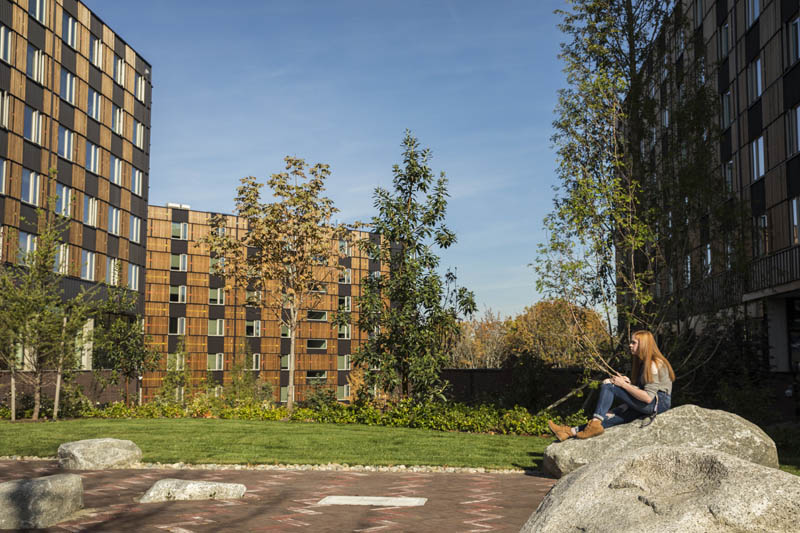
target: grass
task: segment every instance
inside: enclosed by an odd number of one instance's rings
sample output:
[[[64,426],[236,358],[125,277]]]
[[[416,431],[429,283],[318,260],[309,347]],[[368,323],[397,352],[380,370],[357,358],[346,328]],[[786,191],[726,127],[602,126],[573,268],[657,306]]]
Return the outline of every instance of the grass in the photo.
[[[55,456],[60,443],[90,438],[108,437],[132,440],[143,450],[143,462],[177,463],[308,464],[393,465],[421,465],[535,470],[539,467],[545,447],[552,442],[552,438],[441,432],[428,430],[371,426],[200,419],[102,420],[96,418],[42,423],[20,423],[0,422],[0,455]]]

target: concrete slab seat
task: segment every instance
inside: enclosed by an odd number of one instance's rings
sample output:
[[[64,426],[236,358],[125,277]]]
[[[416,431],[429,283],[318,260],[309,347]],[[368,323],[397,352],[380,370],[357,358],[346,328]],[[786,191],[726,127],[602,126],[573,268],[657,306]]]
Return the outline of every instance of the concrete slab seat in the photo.
[[[166,478],[158,481],[139,499],[140,503],[195,500],[206,500],[239,499],[243,497],[246,491],[246,486],[242,484],[187,480]]]

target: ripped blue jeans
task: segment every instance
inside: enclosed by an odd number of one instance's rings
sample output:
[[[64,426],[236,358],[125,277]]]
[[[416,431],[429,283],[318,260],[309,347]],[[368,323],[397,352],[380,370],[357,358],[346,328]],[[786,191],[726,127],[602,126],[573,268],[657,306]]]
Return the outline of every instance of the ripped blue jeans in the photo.
[[[604,428],[608,428],[644,417],[662,413],[670,408],[671,402],[671,396],[663,391],[658,392],[658,403],[655,398],[648,403],[635,398],[622,388],[609,383],[602,383],[600,393],[593,417],[600,419]],[[615,399],[622,403],[613,409],[611,409]],[[613,416],[605,416],[608,412]],[[586,426],[581,426],[581,430]]]

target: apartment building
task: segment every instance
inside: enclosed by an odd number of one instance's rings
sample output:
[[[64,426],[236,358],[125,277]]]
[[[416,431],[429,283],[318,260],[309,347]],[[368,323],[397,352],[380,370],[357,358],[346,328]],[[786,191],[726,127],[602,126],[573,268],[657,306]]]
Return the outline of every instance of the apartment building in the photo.
[[[75,296],[84,286],[103,282],[125,286],[143,295],[146,239],[151,97],[151,65],[82,3],[76,0],[0,0],[0,215],[2,219],[2,261],[15,262],[18,249],[27,250],[34,248],[38,229],[36,207],[46,207],[54,197],[56,211],[70,220],[57,260],[65,277],[65,297]],[[84,369],[92,368],[91,356],[87,354],[81,364]]]
[[[165,207],[149,206],[147,233],[147,259],[145,303],[145,329],[153,346],[162,353],[161,370],[146,373],[143,379],[143,397],[150,400],[157,394],[168,369],[180,370],[189,369],[195,386],[204,381],[213,389],[219,390],[230,381],[233,367],[248,362],[247,372],[256,372],[260,379],[272,385],[275,401],[285,401],[287,393],[289,340],[287,331],[282,329],[275,310],[253,305],[256,295],[245,289],[225,290],[225,280],[211,273],[214,259],[200,240],[211,232],[210,220],[214,213],[191,210],[187,205],[169,204]],[[361,293],[361,279],[381,270],[380,262],[368,259],[357,246],[344,241],[332,244],[347,256],[340,259],[341,270],[328,278],[338,281],[320,287],[320,303],[312,309],[306,309],[296,343],[295,400],[301,400],[315,387],[323,386],[336,391],[336,397],[344,402],[350,399],[349,372],[351,368],[350,356],[368,336],[357,328],[358,314],[355,302]],[[225,233],[240,239],[247,231],[246,220],[226,214]],[[351,311],[350,325],[338,326],[333,322],[336,310]],[[349,242],[364,238],[378,238],[361,232],[354,232]]]

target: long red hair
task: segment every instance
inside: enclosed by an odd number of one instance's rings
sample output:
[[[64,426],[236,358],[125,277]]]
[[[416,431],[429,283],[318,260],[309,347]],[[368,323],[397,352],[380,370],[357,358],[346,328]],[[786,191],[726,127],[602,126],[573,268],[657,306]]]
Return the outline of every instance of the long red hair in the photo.
[[[660,351],[652,334],[646,330],[640,330],[633,333],[633,337],[638,341],[638,347],[637,352],[632,359],[632,367],[631,382],[637,383],[641,375],[645,384],[653,381],[652,368],[652,363],[656,363],[657,367],[666,366],[671,380],[675,382],[675,374],[670,364]]]

